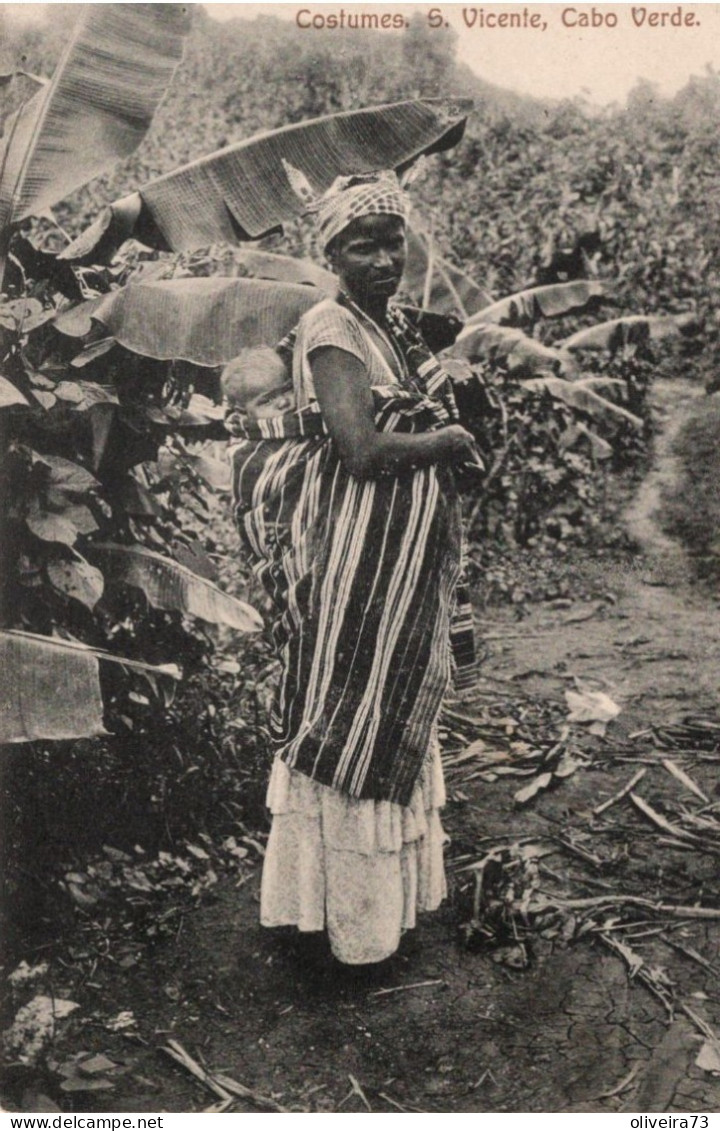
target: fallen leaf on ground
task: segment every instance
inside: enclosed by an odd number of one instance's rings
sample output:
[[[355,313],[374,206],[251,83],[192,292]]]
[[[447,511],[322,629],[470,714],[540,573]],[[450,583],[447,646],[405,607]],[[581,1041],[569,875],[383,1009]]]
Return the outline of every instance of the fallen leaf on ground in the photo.
[[[529,784],[518,791],[514,795],[514,802],[521,805],[532,799],[539,792],[547,788],[552,780],[553,776],[552,772],[545,772],[534,778]]]
[[[132,1011],[122,1011],[105,1023],[105,1028],[112,1032],[121,1031],[135,1027],[137,1023],[136,1019]]]
[[[576,772],[576,770],[584,766],[583,760],[576,757],[568,751],[564,751],[559,760],[558,764],[553,772],[555,777],[560,778],[567,778]]]
[[[108,845],[103,845],[102,850],[108,859],[116,863],[132,863],[132,857],[123,851]]]
[[[96,1054],[78,1064],[79,1070],[86,1074],[95,1075],[104,1072],[110,1071],[118,1067],[117,1063],[104,1054]]]
[[[64,1078],[60,1086],[61,1090],[65,1092],[93,1092],[111,1090],[116,1084],[105,1074],[120,1067],[104,1054],[89,1054],[85,1052],[81,1052],[71,1057],[65,1062],[57,1066],[56,1070],[58,1074]]]
[[[61,1109],[47,1096],[43,1093],[30,1088],[23,1093],[21,1101],[21,1110],[30,1113],[60,1113]]]
[[[604,692],[597,690],[592,690],[578,681],[578,690],[566,690],[565,695],[569,713],[567,717],[567,722],[590,723],[589,732],[599,736],[604,736],[607,724],[620,713],[620,707]]]
[[[716,1075],[720,1074],[720,1046],[715,1040],[707,1039],[703,1044],[695,1063],[697,1067]]]

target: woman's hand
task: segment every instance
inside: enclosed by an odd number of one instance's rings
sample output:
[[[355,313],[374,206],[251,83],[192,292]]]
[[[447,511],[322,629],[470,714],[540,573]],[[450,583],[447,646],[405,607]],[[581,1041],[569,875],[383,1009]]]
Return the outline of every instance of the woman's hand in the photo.
[[[436,438],[441,442],[441,454],[444,461],[454,464],[463,464],[470,463],[482,466],[477,450],[475,439],[471,433],[461,425],[454,424],[438,430],[435,434]]]
[[[311,364],[317,398],[327,428],[337,447],[340,460],[350,473],[361,479],[396,474],[435,464],[482,466],[471,433],[458,424],[428,432],[416,434],[382,433],[375,428],[373,401],[364,366],[358,358],[336,347],[318,347],[311,355]]]

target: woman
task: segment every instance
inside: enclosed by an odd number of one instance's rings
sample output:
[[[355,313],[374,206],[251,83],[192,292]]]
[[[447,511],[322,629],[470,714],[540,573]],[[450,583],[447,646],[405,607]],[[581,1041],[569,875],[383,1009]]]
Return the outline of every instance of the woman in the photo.
[[[352,965],[381,962],[397,949],[402,931],[415,925],[416,911],[436,909],[445,894],[439,809],[445,801],[435,724],[451,671],[450,631],[460,573],[461,525],[453,468],[478,459],[471,435],[459,424],[448,380],[401,310],[388,304],[400,283],[405,259],[406,198],[393,172],[370,177],[339,178],[318,206],[318,226],[326,257],[341,284],[339,300],[320,302],[299,321],[293,352],[294,413],[247,426],[233,457],[236,518],[263,581],[279,609],[274,632],[284,669],[270,723],[277,752],[267,794],[273,820],[263,871],[260,920],[265,926],[295,925],[302,931],[327,930],[334,955]],[[460,656],[468,660],[468,617],[457,634]]]

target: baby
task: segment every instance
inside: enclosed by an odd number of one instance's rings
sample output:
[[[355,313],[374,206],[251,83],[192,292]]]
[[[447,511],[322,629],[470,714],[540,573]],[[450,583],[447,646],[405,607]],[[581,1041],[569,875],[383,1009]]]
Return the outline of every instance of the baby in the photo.
[[[246,348],[226,365],[221,374],[221,388],[228,405],[229,414],[238,413],[250,420],[265,419],[280,415],[294,407],[293,389],[285,361],[276,351],[268,347]]]

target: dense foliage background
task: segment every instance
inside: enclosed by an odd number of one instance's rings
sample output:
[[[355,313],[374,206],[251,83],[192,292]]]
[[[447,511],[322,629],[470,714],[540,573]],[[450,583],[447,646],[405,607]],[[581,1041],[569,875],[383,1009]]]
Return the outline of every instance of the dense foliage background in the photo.
[[[57,210],[63,225],[73,233],[94,219],[102,206],[152,177],[254,133],[323,114],[418,95],[467,95],[477,103],[462,146],[438,160],[419,193],[429,214],[434,207],[434,231],[442,251],[500,297],[547,275],[554,254],[572,251],[577,237],[597,230],[601,245],[591,244],[610,274],[623,280],[623,302],[628,312],[686,309],[693,305],[714,315],[720,241],[716,185],[718,157],[714,126],[720,106],[720,77],[713,69],[693,78],[673,99],[664,99],[646,82],[637,83],[624,107],[591,108],[577,100],[551,104],[528,99],[495,88],[455,62],[454,32],[429,31],[419,19],[405,34],[321,31],[303,37],[291,22],[268,16],[214,23],[199,8],[183,62],[140,150],[111,177],[102,178]],[[74,13],[54,5],[52,27],[5,33],[2,44],[8,66],[20,62],[30,70],[48,74],[56,60]]]

